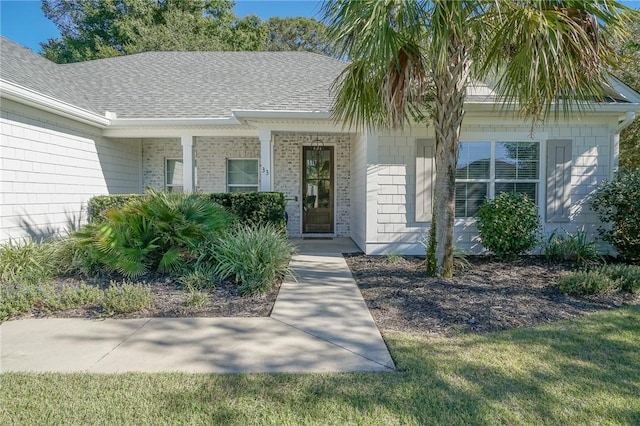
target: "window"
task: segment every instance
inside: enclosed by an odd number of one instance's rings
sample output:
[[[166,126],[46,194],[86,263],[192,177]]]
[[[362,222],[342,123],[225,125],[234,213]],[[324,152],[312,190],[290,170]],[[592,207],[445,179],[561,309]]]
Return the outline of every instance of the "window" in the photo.
[[[456,217],[474,217],[485,198],[493,198],[497,194],[503,192],[514,192],[527,194],[530,199],[537,203],[538,195],[540,156],[540,149],[539,142],[499,142],[460,142],[458,164],[456,175]]]
[[[165,164],[165,188],[167,192],[183,192],[183,163],[182,159],[166,159]]]
[[[259,175],[258,170],[258,159],[227,159],[227,192],[242,192],[257,191]]]

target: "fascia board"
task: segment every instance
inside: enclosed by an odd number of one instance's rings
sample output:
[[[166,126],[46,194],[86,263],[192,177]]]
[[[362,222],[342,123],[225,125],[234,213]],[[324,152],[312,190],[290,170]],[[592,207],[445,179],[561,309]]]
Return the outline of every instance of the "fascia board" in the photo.
[[[0,97],[68,118],[100,128],[105,128],[110,124],[110,120],[102,116],[97,114],[32,90],[0,78]]]
[[[331,119],[331,112],[325,111],[305,111],[269,110],[232,110],[232,114],[239,120],[256,119],[312,119],[327,120]]]
[[[148,127],[168,127],[191,126],[222,126],[237,125],[242,124],[234,117],[207,118],[203,117],[197,117],[193,118],[117,118],[111,119],[111,128],[125,128]]]

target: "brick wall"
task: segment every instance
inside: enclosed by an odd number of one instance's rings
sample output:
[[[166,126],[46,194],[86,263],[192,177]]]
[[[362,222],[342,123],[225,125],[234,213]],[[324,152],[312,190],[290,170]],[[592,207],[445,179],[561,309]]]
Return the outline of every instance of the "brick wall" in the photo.
[[[274,160],[274,190],[284,193],[288,200],[286,209],[289,217],[288,230],[291,236],[300,236],[302,227],[301,220],[302,176],[302,147],[310,144],[318,137],[327,146],[334,146],[335,164],[335,235],[339,237],[350,237],[351,205],[351,186],[350,182],[351,166],[351,139],[349,135],[343,134],[287,133],[283,132],[274,134],[273,156]]]

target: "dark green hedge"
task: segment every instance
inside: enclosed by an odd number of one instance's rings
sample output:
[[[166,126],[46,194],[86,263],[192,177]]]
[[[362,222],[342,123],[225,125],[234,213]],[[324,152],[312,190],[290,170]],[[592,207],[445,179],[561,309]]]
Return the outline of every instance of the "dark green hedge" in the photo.
[[[237,193],[201,193],[197,195],[210,199],[213,202],[220,204],[236,217],[240,223],[271,223],[280,226],[285,226],[285,199],[283,193],[273,192],[239,192]],[[124,194],[120,195],[110,195],[98,196],[91,198],[88,204],[88,216],[90,222],[103,220],[105,211],[113,207],[120,207],[132,199],[145,195],[141,194]]]
[[[242,223],[252,222],[265,224],[270,223],[280,226],[285,226],[285,198],[283,194],[278,192],[237,192],[235,193],[216,193],[208,194],[211,200],[223,206],[231,213]]]
[[[88,218],[89,222],[103,221],[105,218],[103,214],[109,209],[115,207],[120,207],[122,206],[131,200],[143,196],[143,194],[118,194],[116,195],[107,195],[95,196],[90,199],[88,203]]]

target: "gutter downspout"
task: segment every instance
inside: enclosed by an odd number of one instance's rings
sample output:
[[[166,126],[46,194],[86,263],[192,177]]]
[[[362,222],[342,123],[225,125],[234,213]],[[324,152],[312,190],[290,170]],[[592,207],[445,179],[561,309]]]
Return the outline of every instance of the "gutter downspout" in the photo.
[[[612,179],[616,176],[619,168],[619,155],[620,133],[626,128],[632,124],[636,116],[636,112],[630,111],[626,113],[626,114],[624,119],[614,128],[614,132],[612,136],[611,150],[610,157],[610,169],[609,178]]]

